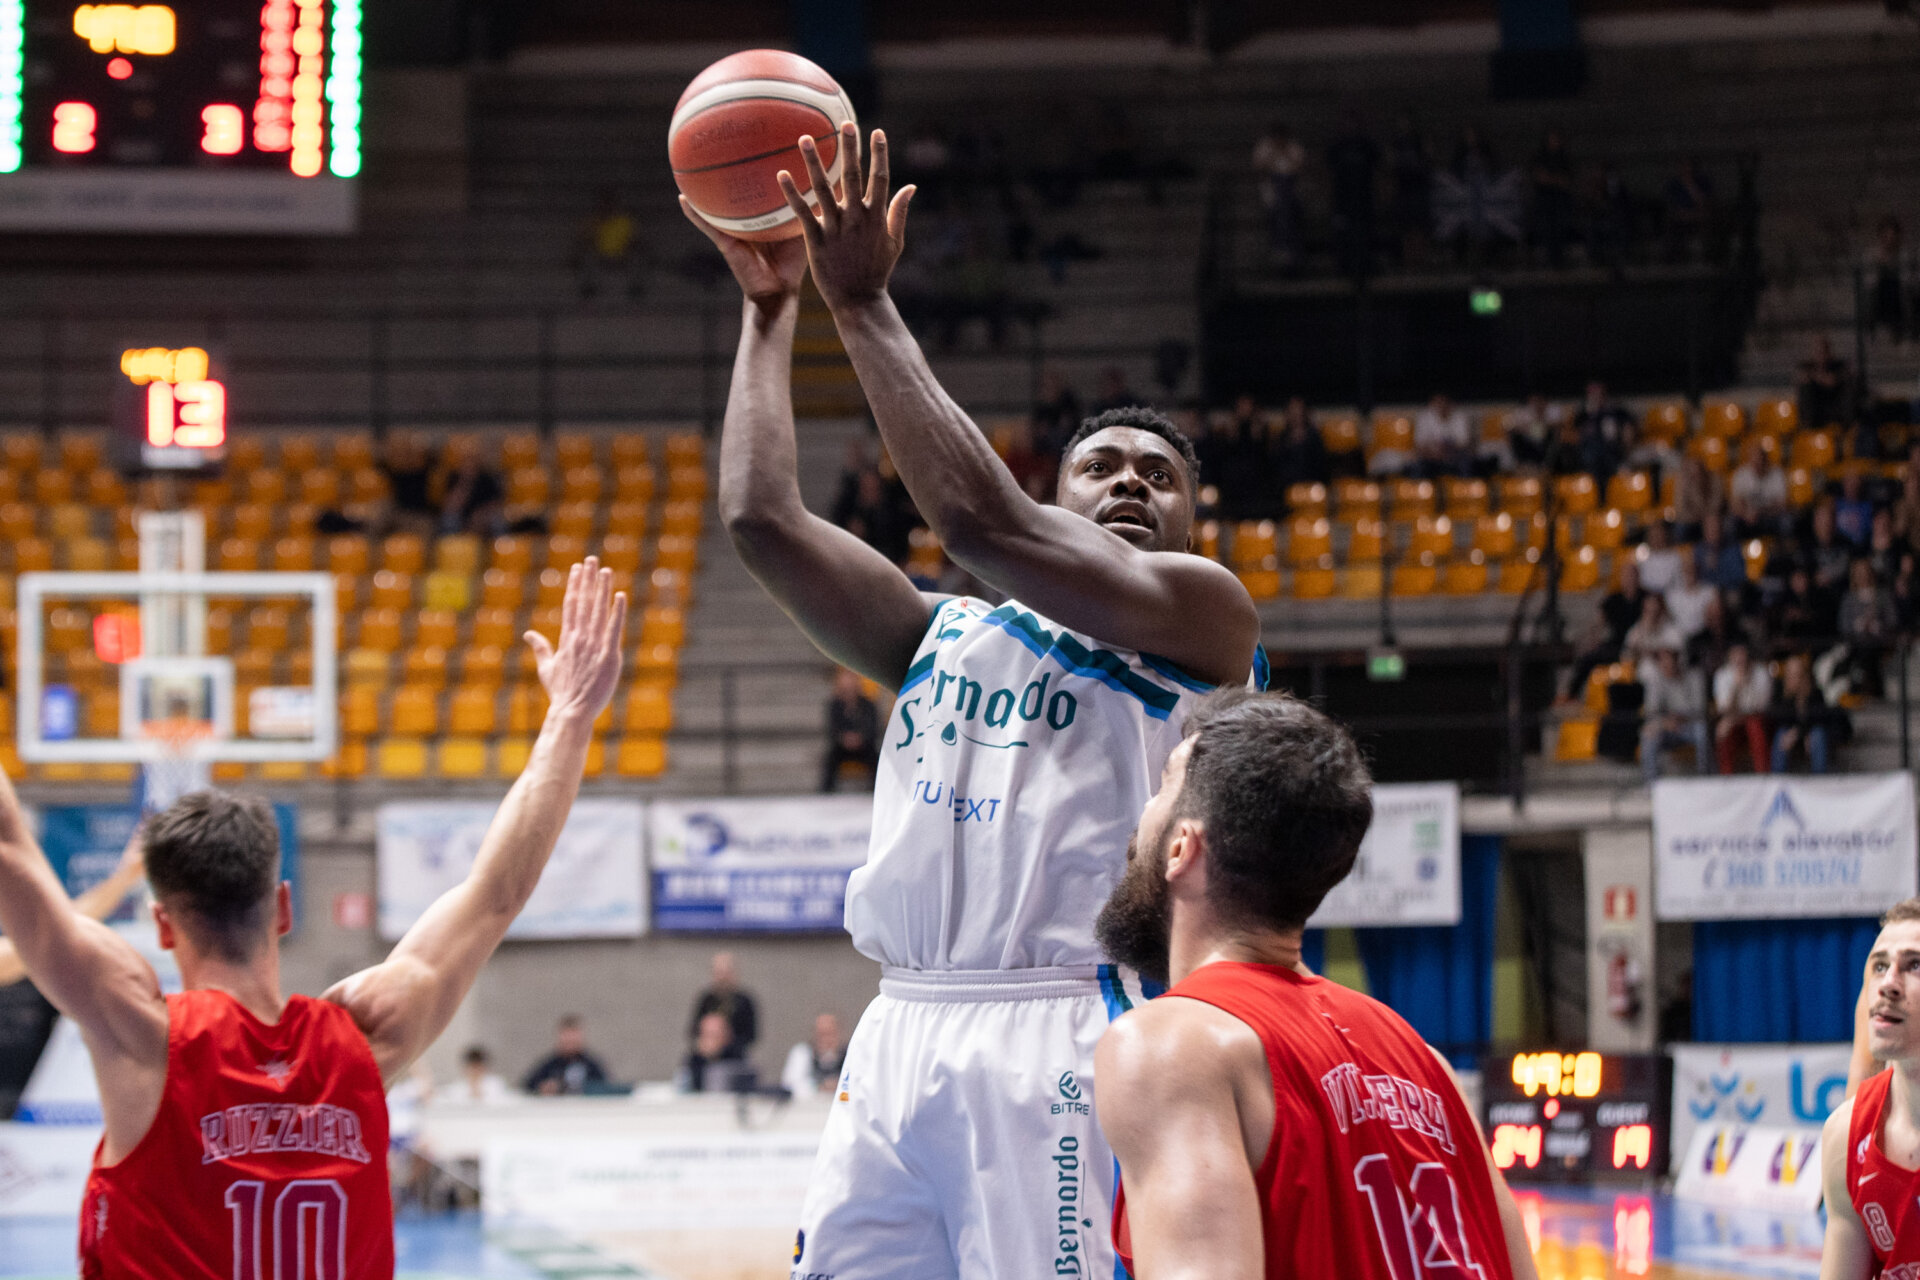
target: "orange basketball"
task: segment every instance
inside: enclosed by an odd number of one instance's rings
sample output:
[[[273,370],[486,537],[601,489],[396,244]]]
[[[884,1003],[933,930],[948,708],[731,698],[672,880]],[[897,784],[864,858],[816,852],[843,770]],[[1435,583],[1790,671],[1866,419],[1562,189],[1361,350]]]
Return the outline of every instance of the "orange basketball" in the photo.
[[[832,77],[806,58],[775,50],[750,50],[725,57],[702,72],[689,84],[675,108],[669,131],[669,159],[678,188],[705,219],[733,235],[748,240],[780,240],[800,235],[801,229],[775,181],[777,171],[788,170],[810,205],[817,203],[797,141],[803,134],[813,136],[830,181],[838,192],[842,167],[839,126],[855,119],[852,105]]]

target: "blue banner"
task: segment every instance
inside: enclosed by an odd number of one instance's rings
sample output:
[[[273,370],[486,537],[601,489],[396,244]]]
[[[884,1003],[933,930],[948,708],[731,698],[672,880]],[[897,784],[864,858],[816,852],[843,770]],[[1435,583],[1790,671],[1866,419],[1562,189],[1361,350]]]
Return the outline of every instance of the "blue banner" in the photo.
[[[664,931],[787,931],[832,932],[842,928],[846,887],[851,871],[831,869],[791,869],[787,870],[655,871],[654,880],[655,927]]]

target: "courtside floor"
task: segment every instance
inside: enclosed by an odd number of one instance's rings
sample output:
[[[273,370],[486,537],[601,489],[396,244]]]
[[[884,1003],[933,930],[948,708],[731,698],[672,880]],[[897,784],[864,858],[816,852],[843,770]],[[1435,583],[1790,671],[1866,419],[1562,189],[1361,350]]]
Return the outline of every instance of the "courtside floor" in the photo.
[[[1816,1218],[1787,1219],[1753,1212],[1733,1212],[1680,1203],[1658,1193],[1606,1189],[1522,1190],[1518,1194],[1536,1249],[1541,1280],[1614,1280],[1634,1276],[1658,1280],[1816,1280],[1821,1229]],[[477,1215],[402,1216],[397,1227],[398,1272],[402,1280],[609,1280],[692,1280],[650,1268],[612,1236],[604,1240],[567,1238],[542,1229],[484,1230]],[[0,1222],[0,1277],[73,1280],[74,1223],[56,1219]],[[762,1273],[740,1274],[739,1280],[785,1280],[785,1259],[773,1258]]]

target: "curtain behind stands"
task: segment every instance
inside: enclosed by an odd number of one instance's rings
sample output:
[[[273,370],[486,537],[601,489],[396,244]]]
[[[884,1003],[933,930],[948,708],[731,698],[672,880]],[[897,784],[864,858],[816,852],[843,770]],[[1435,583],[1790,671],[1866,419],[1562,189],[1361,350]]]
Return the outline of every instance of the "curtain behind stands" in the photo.
[[[1474,1051],[1491,1040],[1495,924],[1502,840],[1499,836],[1463,835],[1461,845],[1462,918],[1459,926],[1376,928],[1355,930],[1371,993],[1399,1013],[1428,1042],[1448,1049],[1459,1062],[1471,1064]]]
[[[1702,921],[1693,926],[1693,1038],[1701,1042],[1839,1042],[1853,1039],[1853,1014],[1868,954],[1879,927],[1873,919],[1835,919]]]

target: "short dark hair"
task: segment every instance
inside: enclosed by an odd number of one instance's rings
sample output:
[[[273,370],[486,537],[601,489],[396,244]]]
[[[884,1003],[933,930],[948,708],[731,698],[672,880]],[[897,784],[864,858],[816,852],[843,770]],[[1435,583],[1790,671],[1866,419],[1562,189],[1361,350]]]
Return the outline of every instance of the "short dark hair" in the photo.
[[[147,876],[156,895],[170,911],[187,917],[186,926],[198,940],[233,962],[250,958],[264,937],[267,917],[278,880],[280,848],[278,827],[272,810],[262,799],[209,790],[188,794],[147,822],[142,835]]]
[[[1082,442],[1101,431],[1111,428],[1130,428],[1145,431],[1163,438],[1177,450],[1188,471],[1190,492],[1197,494],[1200,477],[1200,462],[1193,442],[1167,417],[1150,408],[1136,405],[1109,409],[1096,416],[1084,419],[1062,450],[1061,467],[1063,472],[1067,461]]]
[[[475,1065],[486,1065],[489,1061],[489,1053],[483,1046],[476,1044],[467,1048],[462,1055],[463,1063],[470,1066]]]
[[[1342,726],[1308,704],[1283,693],[1263,693],[1229,685],[1204,698],[1187,721],[1191,745],[1178,814],[1198,819],[1204,828],[1210,903],[1225,919],[1240,926],[1277,929],[1301,928],[1330,890],[1350,872],[1372,817],[1371,776],[1356,743]]]

